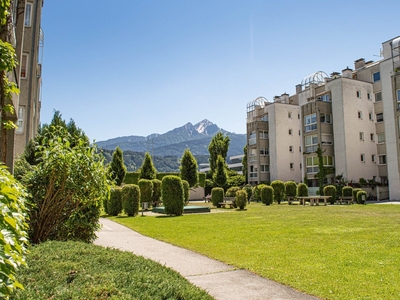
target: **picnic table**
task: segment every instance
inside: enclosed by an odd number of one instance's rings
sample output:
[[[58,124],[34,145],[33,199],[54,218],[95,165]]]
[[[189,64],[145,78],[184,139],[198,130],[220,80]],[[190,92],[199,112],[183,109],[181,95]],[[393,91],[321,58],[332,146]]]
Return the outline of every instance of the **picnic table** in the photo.
[[[318,195],[314,196],[298,196],[297,199],[299,199],[301,204],[302,203],[304,207],[305,205],[306,200],[309,200],[311,206],[315,205],[313,204],[319,205],[319,201],[321,200],[325,201],[324,202],[325,207],[327,204],[327,200],[332,197],[330,196],[321,196]]]

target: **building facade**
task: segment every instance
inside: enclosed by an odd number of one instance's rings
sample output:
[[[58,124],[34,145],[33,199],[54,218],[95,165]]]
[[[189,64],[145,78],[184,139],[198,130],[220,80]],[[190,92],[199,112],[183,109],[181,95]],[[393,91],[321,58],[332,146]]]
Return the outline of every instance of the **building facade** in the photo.
[[[383,43],[382,60],[375,62],[359,59],[354,62],[354,70],[346,66],[341,73],[333,72],[330,76],[320,71],[304,78],[300,84],[296,86],[296,93],[292,96],[284,94],[280,97],[275,97],[271,103],[264,98],[259,98],[247,104],[247,133],[249,182],[255,184],[279,179],[284,181],[291,180],[307,182],[309,186],[318,186],[316,175],[319,170],[316,151],[319,145],[322,150],[323,165],[333,172],[327,175],[326,183],[335,183],[335,176],[341,176],[345,179],[358,182],[360,178],[370,179],[383,184],[389,184],[389,198],[395,200],[400,200],[400,62],[399,58],[400,46],[400,36]],[[287,149],[293,150],[297,146],[295,136],[285,134],[298,129],[298,150],[297,155]],[[293,114],[298,116],[298,122],[293,122]],[[286,167],[290,164],[290,172]]]

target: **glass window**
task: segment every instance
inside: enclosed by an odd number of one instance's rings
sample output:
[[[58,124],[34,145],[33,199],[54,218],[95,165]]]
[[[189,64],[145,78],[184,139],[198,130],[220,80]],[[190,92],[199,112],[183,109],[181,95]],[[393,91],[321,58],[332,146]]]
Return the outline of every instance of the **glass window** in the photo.
[[[293,170],[294,168],[294,163],[290,163],[290,169]]]
[[[383,165],[386,164],[386,155],[379,155],[379,164]]]
[[[320,122],[322,123],[331,124],[331,114],[327,114],[323,113],[321,114],[320,115]]]
[[[383,113],[380,113],[376,114],[376,121],[379,122],[383,122],[384,118],[383,120]]]
[[[359,132],[359,138],[362,142],[364,139],[364,133],[363,132]]]
[[[323,102],[331,102],[330,94],[327,94],[323,95],[320,97]]]
[[[398,89],[397,91],[396,89],[397,103],[397,110],[400,110],[400,89]]]
[[[373,141],[374,141],[374,135],[372,132],[370,135],[370,140]]]
[[[361,98],[361,93],[362,92],[358,91],[356,93],[357,98]]]
[[[378,139],[378,143],[384,143],[385,141],[385,137],[384,133],[378,133],[377,135]]]
[[[317,173],[319,169],[318,166],[318,157],[307,157],[306,160],[306,166],[307,174]]]
[[[375,94],[375,102],[379,102],[382,101],[382,96],[381,92],[379,92]]]
[[[289,135],[292,135],[292,129],[289,129],[288,131]]]
[[[311,114],[304,117],[305,132],[307,132],[312,131],[317,129],[317,122],[316,113],[312,114]]]
[[[268,132],[266,131],[259,131],[259,135],[260,139],[268,139]]]
[[[289,146],[289,151],[292,152],[293,152],[293,146]]]
[[[371,157],[372,162],[375,162],[375,154],[372,154]]]
[[[20,78],[24,79],[27,78],[27,74],[28,58],[28,54],[24,54],[26,53],[22,54],[20,68]]]
[[[292,118],[292,113],[290,111],[288,114],[288,118]]]
[[[369,113],[369,120],[373,121],[373,114],[371,113]]]
[[[380,72],[375,72],[377,73],[373,73],[373,82],[374,82],[380,81]]]
[[[269,172],[269,165],[260,165],[260,171],[261,173],[265,173]]]
[[[249,138],[249,145],[253,145],[256,144],[257,140],[256,142],[256,132],[254,131],[250,133]]]
[[[360,156],[361,162],[365,162],[365,154],[361,154]]]
[[[359,119],[363,119],[362,111],[358,111],[358,117]]]
[[[367,93],[367,99],[370,100],[371,100],[371,94],[369,93]]]
[[[30,3],[26,3],[25,8],[25,14],[24,25],[28,27],[31,26],[31,22],[32,8],[32,4]]]
[[[323,156],[323,162],[324,166],[332,166],[334,165],[333,160],[333,156]]]
[[[264,148],[260,148],[260,155],[263,156],[268,156],[269,154],[269,148],[263,147]]]
[[[263,121],[268,122],[268,115],[265,115],[261,117],[260,120]]]
[[[312,153],[316,151],[318,146],[318,139],[317,135],[310,135],[305,137],[305,148],[306,146],[305,152],[308,153]]]
[[[17,133],[23,133],[24,131],[23,124],[24,126],[23,120],[24,122],[24,112],[25,108],[23,107],[19,107],[18,110],[18,117],[17,124],[15,124],[19,127],[16,130]]]

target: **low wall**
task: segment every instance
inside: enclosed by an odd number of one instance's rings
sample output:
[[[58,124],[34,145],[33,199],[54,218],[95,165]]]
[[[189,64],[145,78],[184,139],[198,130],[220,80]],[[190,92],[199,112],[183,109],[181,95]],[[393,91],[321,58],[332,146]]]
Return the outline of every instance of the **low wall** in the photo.
[[[192,200],[203,200],[203,199],[205,196],[205,191],[203,187],[199,187],[195,188],[191,188],[190,190],[189,201]]]

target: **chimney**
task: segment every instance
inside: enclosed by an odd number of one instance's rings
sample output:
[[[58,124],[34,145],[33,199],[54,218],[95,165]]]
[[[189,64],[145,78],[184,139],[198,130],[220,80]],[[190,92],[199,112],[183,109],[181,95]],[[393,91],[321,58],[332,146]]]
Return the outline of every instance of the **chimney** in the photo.
[[[302,86],[303,85],[299,84],[295,86],[296,92],[296,94],[300,94],[298,93],[302,92]]]
[[[276,102],[280,102],[280,96],[274,96],[273,98],[274,104]]]
[[[357,60],[354,63],[354,68],[357,69],[358,69],[365,66],[365,59],[363,58],[361,58]]]
[[[289,104],[289,94],[287,94],[286,92],[282,94],[280,98],[281,98],[282,102],[286,104]]]
[[[340,73],[338,72],[333,72],[330,74],[331,78],[335,79],[340,77]]]
[[[347,66],[347,68],[343,70],[342,71],[342,77],[347,78],[352,78],[352,71],[354,71]]]

